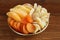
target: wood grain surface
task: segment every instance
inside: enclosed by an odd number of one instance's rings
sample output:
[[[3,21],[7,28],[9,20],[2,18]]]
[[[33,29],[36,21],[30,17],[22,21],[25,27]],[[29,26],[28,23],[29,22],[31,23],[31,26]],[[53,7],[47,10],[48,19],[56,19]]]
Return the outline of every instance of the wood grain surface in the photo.
[[[39,0],[0,0],[0,40],[60,40],[60,0],[41,0],[43,1]],[[11,8],[19,4],[28,3],[34,4],[35,2],[41,5],[47,9],[49,13],[50,12],[51,13],[50,18],[49,24],[46,30],[40,34],[32,36],[25,36],[27,37],[18,35],[12,31],[9,27],[7,23],[7,18],[6,14],[9,10]]]

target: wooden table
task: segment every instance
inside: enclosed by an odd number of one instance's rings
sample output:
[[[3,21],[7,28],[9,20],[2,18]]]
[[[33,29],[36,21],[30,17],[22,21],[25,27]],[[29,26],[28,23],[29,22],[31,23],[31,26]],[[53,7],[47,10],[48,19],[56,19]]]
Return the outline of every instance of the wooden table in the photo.
[[[36,0],[27,0],[29,1],[25,0],[26,1],[22,0],[0,0],[0,40],[60,40],[60,0],[44,0],[46,1],[42,0],[44,1]],[[32,36],[25,36],[27,37],[18,35],[12,31],[9,27],[7,23],[7,19],[6,12],[8,12],[10,8],[18,4],[22,4],[27,2],[33,4],[34,2],[38,2],[37,3],[42,5],[44,7],[51,13],[50,17],[50,21],[49,25],[45,31],[40,34]]]

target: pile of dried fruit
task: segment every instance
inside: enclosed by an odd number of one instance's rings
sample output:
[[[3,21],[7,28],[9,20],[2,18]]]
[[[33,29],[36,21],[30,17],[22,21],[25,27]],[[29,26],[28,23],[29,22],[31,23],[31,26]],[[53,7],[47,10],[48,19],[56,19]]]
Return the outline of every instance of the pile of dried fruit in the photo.
[[[38,5],[35,3],[33,7],[31,4],[27,3],[26,4],[20,5],[18,5],[10,9],[11,10],[7,13],[8,19],[8,24],[15,30],[21,33],[27,34],[32,33],[36,33],[38,31],[43,29],[49,21],[49,17],[50,13],[48,13],[46,9],[39,5]]]

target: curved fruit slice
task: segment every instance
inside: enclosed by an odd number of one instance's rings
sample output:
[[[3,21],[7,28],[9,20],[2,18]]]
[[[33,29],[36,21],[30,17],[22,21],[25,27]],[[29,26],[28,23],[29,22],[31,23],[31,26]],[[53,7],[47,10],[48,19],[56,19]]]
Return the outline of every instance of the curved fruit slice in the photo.
[[[20,32],[23,33],[23,24],[21,22],[20,27]]]
[[[27,3],[26,3],[22,5],[31,10],[33,7],[31,4]]]
[[[40,18],[46,22],[50,21],[49,20],[50,13],[47,13]]]
[[[30,11],[31,10],[22,5],[21,8],[27,12],[29,13]]]
[[[21,21],[22,24],[27,24],[26,15]]]
[[[27,21],[31,23],[33,22],[33,20],[30,15],[27,15],[26,18]]]
[[[41,19],[42,18],[37,17],[36,19],[38,20],[36,20],[42,29],[43,28],[46,26],[46,22]]]
[[[30,11],[31,10],[22,5],[20,5],[21,9],[27,12],[28,14]]]
[[[18,22],[14,22],[13,28],[16,30],[17,30],[17,25],[16,27],[17,23]]]
[[[10,26],[12,26],[12,28],[14,24],[14,20],[11,20],[10,22]]]
[[[40,26],[39,25],[35,23],[36,24],[33,24],[35,27],[36,28],[34,33],[35,33],[39,30],[41,30]]]
[[[23,11],[25,11],[27,13],[31,12],[30,11],[30,9],[29,9],[23,5],[17,5],[19,8],[20,9]]]
[[[27,32],[26,27],[24,24],[21,24],[20,27],[20,32],[26,34],[28,34],[28,30]]]
[[[40,17],[45,17],[43,16],[47,15],[48,11],[47,13],[47,9],[43,8],[42,8],[40,13]]]
[[[30,23],[34,22],[33,21],[33,19],[29,16],[31,15],[28,15],[22,19],[21,23],[26,24],[29,22]]]
[[[35,26],[34,27],[31,23],[27,23],[26,28],[29,33],[33,33],[35,30],[36,29]]]
[[[14,12],[8,12],[7,15],[17,21],[21,21],[21,18]]]
[[[47,9],[46,8],[42,8],[41,13],[47,13]]]
[[[19,8],[13,8],[9,10],[16,13],[22,18],[24,17],[28,14],[27,13]]]
[[[22,5],[17,5],[17,6],[12,9],[21,9],[21,10],[26,12],[29,13],[30,11],[31,10]]]
[[[20,31],[20,23],[18,22],[16,26],[18,31]]]
[[[32,18],[32,14],[33,14],[35,10],[36,9],[32,8],[29,14]]]
[[[23,32],[24,34],[28,34],[29,33],[26,29],[26,27],[27,26],[23,25]]]

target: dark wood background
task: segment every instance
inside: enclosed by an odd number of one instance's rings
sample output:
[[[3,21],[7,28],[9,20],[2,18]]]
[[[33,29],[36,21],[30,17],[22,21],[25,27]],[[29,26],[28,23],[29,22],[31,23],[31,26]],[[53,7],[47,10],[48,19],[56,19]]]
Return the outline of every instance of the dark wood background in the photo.
[[[0,0],[0,40],[60,40],[60,0],[41,0],[43,1],[39,0]],[[26,37],[18,35],[12,31],[9,27],[7,23],[7,18],[6,14],[9,10],[10,8],[16,6],[18,4],[29,3],[34,4],[35,2],[41,5],[47,9],[51,14],[50,17],[50,21],[49,25],[45,31],[40,34],[32,36],[26,36]]]

